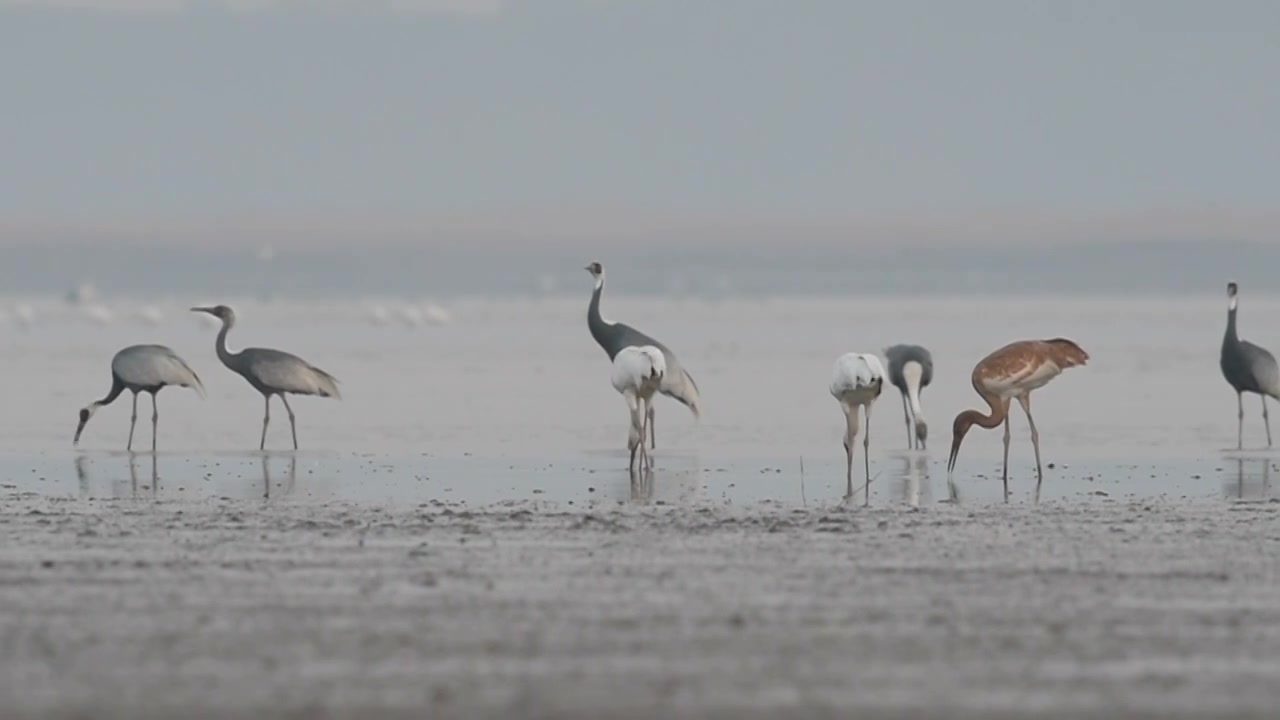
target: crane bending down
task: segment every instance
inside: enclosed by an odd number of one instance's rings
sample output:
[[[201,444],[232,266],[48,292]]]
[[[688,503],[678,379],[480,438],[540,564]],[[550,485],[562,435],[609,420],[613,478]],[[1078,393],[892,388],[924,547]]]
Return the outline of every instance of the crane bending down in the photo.
[[[1266,401],[1267,396],[1280,400],[1280,369],[1274,356],[1264,348],[1239,339],[1236,326],[1238,291],[1236,283],[1228,283],[1228,318],[1221,351],[1220,366],[1225,378],[1237,393],[1238,407],[1238,449],[1243,449],[1243,420],[1244,416],[1242,395],[1245,391],[1260,394],[1262,404],[1262,413],[1266,430],[1268,448],[1272,445]]]
[[[932,382],[933,364],[930,352],[921,346],[900,344],[885,349],[889,381],[900,391],[903,401],[904,417],[907,428],[909,448],[925,450],[928,429],[923,414],[920,401],[920,393]]]
[[[872,404],[881,394],[885,374],[883,366],[876,355],[864,353],[849,353],[839,357],[835,363],[830,389],[831,394],[838,400],[846,417],[846,431],[843,442],[847,459],[847,485],[846,500],[852,499],[853,493],[852,479],[853,447],[859,429],[858,408],[864,407],[867,427],[864,433],[864,464],[865,468],[864,505],[869,505],[869,429]]]
[[[286,393],[341,398],[334,376],[313,366],[294,355],[273,349],[247,348],[237,353],[229,352],[225,338],[237,319],[234,310],[224,305],[210,307],[194,307],[192,311],[210,314],[223,322],[216,339],[216,352],[223,364],[239,374],[264,396],[265,404],[264,418],[260,450],[264,448],[269,419],[270,396],[279,395],[286,409],[290,423],[294,449],[298,449],[295,416],[286,398]]]
[[[1043,477],[1037,431],[1031,412],[1030,392],[1046,384],[1067,368],[1086,365],[1089,355],[1073,341],[1063,338],[1045,340],[1027,340],[1014,342],[991,353],[975,366],[972,375],[973,388],[989,405],[991,412],[987,416],[977,410],[966,410],[957,415],[953,424],[953,440],[948,465],[949,485],[963,437],[974,424],[991,430],[1003,422],[1005,427],[1002,477],[1005,501],[1008,502],[1008,456],[1010,440],[1009,415],[1010,400],[1016,397],[1028,419],[1035,454],[1037,474],[1036,495],[1038,499]]]
[[[657,392],[673,398],[687,406],[696,417],[700,417],[700,393],[691,375],[684,369],[672,351],[663,344],[626,324],[611,322],[603,318],[600,311],[600,303],[605,281],[605,272],[600,262],[593,262],[584,267],[594,277],[594,289],[589,305],[587,319],[590,333],[612,361],[623,348],[638,346],[651,346],[660,350],[664,357],[666,371]],[[649,431],[651,447],[656,448],[656,435],[653,403],[647,403],[647,424]]]
[[[630,413],[630,425],[628,439],[628,448],[630,452],[629,469],[635,468],[638,454],[641,469],[652,467],[652,461],[645,448],[645,437],[649,415],[647,411],[653,396],[658,391],[667,370],[662,350],[651,346],[631,346],[623,349],[614,357],[611,382],[613,386],[626,400]]]
[[[111,361],[112,386],[107,396],[92,403],[80,410],[79,421],[72,444],[77,444],[88,421],[101,407],[110,404],[126,389],[133,392],[131,423],[127,447],[130,452],[137,418],[137,397],[140,392],[148,392],[152,396],[153,416],[152,452],[155,452],[158,418],[156,396],[163,387],[170,385],[194,388],[203,399],[205,393],[201,381],[188,364],[169,348],[161,345],[133,345],[120,350]]]

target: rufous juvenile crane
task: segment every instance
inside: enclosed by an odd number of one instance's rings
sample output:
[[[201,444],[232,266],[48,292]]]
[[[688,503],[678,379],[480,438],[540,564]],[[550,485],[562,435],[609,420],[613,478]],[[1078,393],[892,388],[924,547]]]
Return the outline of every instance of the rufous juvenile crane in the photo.
[[[1028,420],[1035,454],[1037,474],[1036,495],[1038,499],[1043,477],[1037,428],[1032,417],[1030,395],[1032,391],[1045,385],[1067,368],[1086,365],[1089,355],[1073,341],[1063,338],[1045,340],[1026,340],[1014,342],[995,351],[980,361],[972,372],[972,386],[990,407],[990,415],[976,410],[967,410],[957,415],[953,424],[953,440],[948,465],[948,480],[950,484],[962,440],[973,425],[991,429],[1005,423],[1002,477],[1005,501],[1008,502],[1008,457],[1010,441],[1009,414],[1010,400],[1017,398]]]

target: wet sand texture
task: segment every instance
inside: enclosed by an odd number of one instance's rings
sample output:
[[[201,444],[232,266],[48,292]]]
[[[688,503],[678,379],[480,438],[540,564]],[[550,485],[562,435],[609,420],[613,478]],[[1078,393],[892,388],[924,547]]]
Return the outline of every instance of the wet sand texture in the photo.
[[[1280,694],[1280,503],[1080,501],[1034,506],[937,507],[921,510],[627,508],[584,515],[519,503],[470,512],[436,504],[392,512],[335,503],[318,507],[215,500],[154,505],[10,497],[0,512],[0,649],[0,705],[6,718],[308,717],[508,717],[612,718],[777,717],[784,710],[829,717],[1275,717]]]

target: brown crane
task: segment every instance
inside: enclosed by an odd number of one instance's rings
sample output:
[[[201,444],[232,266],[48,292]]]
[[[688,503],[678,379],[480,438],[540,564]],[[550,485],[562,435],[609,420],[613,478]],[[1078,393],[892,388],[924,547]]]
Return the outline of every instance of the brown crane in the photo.
[[[1085,365],[1089,355],[1073,341],[1063,338],[1046,340],[1024,340],[1011,343],[993,352],[978,363],[972,372],[972,383],[976,391],[989,405],[991,412],[985,415],[977,410],[967,410],[957,415],[953,423],[953,440],[948,467],[948,480],[953,472],[961,443],[966,433],[974,424],[990,430],[1004,422],[1003,480],[1005,501],[1008,502],[1008,459],[1010,439],[1009,416],[1010,400],[1017,398],[1029,421],[1037,468],[1037,500],[1043,478],[1037,430],[1031,414],[1030,392],[1046,384],[1067,368]]]

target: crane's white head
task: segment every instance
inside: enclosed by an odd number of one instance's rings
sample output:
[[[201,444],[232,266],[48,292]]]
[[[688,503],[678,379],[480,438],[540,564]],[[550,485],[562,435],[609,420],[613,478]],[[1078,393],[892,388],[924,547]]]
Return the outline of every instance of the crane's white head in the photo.
[[[202,312],[213,316],[221,320],[225,325],[229,327],[234,324],[236,317],[235,312],[229,307],[225,305],[216,305],[218,306],[196,307],[189,308],[193,312]]]
[[[1227,287],[1229,303],[1229,310],[1232,311],[1236,310],[1237,306],[1238,285],[1234,282],[1229,282]]]
[[[926,447],[926,443],[928,432],[928,428],[926,422],[922,419],[916,418],[915,426],[914,428],[916,437],[922,450]]]
[[[594,278],[596,287],[600,287],[603,283],[604,277],[604,269],[601,263],[597,262],[592,262],[585,266],[585,268]]]

